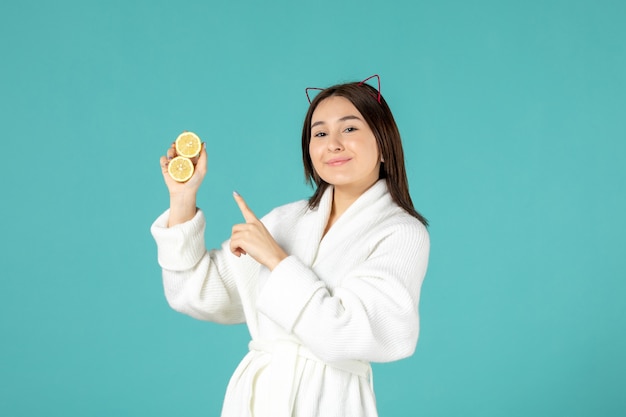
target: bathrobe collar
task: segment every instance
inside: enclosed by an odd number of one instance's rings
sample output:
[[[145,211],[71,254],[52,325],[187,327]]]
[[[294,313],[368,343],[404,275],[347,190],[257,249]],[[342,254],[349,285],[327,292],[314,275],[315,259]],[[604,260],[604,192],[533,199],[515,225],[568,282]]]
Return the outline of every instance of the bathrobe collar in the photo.
[[[332,207],[334,187],[330,186],[326,189],[317,208],[306,213],[301,224],[302,239],[298,239],[299,246],[296,250],[298,256],[304,264],[311,266],[322,256],[324,251],[331,250],[341,237],[349,236],[354,230],[363,228],[376,221],[381,210],[391,202],[385,179],[380,179],[360,196],[340,217],[323,237],[323,233],[328,221]]]

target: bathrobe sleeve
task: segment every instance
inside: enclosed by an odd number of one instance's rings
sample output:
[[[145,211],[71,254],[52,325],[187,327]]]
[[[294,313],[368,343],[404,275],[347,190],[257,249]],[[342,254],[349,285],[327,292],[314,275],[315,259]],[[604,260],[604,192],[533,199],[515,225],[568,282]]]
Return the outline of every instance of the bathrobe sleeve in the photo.
[[[235,277],[253,274],[258,265],[248,257],[237,258],[227,249],[207,251],[204,238],[205,220],[203,212],[199,209],[194,218],[187,222],[168,228],[167,224],[169,216],[169,209],[152,224],[151,232],[157,244],[159,265],[162,269],[163,282],[166,299],[173,309],[198,319],[227,324],[242,323],[245,319],[242,303]]]
[[[340,279],[341,285],[331,289],[316,275],[313,269],[305,265],[295,256],[288,257],[273,270],[257,301],[258,309],[287,331],[293,333],[319,358],[328,362],[356,359],[371,362],[386,362],[400,359],[412,355],[416,346],[419,329],[418,305],[421,285],[426,272],[430,245],[426,228],[415,219],[402,221],[374,234],[372,241],[360,243],[372,249],[364,260],[350,259],[350,252],[343,255],[343,261],[355,263],[348,274]]]

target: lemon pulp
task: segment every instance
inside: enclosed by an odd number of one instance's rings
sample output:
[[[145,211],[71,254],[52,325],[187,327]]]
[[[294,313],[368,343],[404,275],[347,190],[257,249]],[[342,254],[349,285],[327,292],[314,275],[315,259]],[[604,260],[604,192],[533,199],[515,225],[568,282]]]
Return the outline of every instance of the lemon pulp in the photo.
[[[194,170],[194,166],[192,162],[189,158],[181,156],[177,156],[170,161],[168,167],[168,173],[175,181],[180,182],[184,182],[190,179],[193,174]]]
[[[195,133],[191,132],[183,132],[176,138],[175,144],[177,155],[189,158],[193,158],[200,154],[202,144],[200,139]]]

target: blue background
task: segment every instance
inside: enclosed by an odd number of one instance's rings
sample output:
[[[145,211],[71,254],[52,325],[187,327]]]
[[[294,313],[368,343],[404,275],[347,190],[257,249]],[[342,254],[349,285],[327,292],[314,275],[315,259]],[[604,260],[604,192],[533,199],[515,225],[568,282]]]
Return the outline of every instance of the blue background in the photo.
[[[157,160],[182,129],[195,131],[208,143],[209,169],[198,203],[208,214],[207,245],[217,246],[241,218],[230,194],[236,188],[260,216],[280,204],[310,196],[301,171],[300,131],[307,104],[304,87],[323,87],[380,73],[383,92],[393,111],[404,139],[409,178],[415,205],[431,222],[432,253],[421,301],[422,331],[415,356],[396,363],[375,365],[375,383],[381,416],[622,416],[626,414],[626,288],[625,233],[626,229],[626,3],[619,1],[374,1],[178,1],[3,1],[0,8],[0,126],[2,137],[0,289],[0,416],[218,416],[228,378],[247,349],[247,328],[199,322],[171,311],[164,298],[150,224],[169,204]]]

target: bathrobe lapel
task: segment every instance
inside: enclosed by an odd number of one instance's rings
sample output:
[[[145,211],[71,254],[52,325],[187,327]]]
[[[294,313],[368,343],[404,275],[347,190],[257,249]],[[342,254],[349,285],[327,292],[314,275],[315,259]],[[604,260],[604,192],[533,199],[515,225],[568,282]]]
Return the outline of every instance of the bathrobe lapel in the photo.
[[[377,223],[381,214],[381,208],[387,205],[388,195],[385,180],[380,180],[354,202],[329,230],[327,234],[322,236],[331,211],[333,196],[333,187],[328,187],[323,196],[317,209],[308,211],[300,223],[298,230],[298,237],[293,253],[306,265],[311,267],[327,258],[341,248],[347,238],[359,233],[368,228],[373,224]]]
[[[312,266],[316,258],[325,227],[328,221],[332,205],[333,192],[332,187],[328,187],[324,193],[317,208],[306,212],[298,225],[296,232],[296,240],[294,244],[292,254],[299,258],[302,263],[310,267]]]

